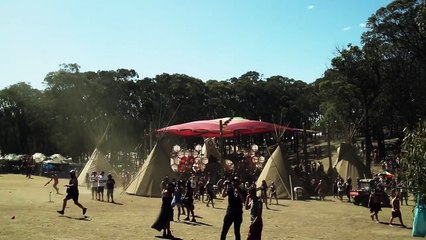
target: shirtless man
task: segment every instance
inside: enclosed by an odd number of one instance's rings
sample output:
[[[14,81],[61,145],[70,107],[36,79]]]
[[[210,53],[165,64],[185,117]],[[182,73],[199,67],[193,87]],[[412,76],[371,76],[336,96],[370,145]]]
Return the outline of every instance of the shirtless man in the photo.
[[[53,173],[50,180],[43,186],[47,186],[52,180],[54,181],[53,186],[53,187],[56,191],[57,194],[61,194],[59,192],[59,188],[57,186],[59,181],[59,177],[57,176],[56,172],[53,172]]]

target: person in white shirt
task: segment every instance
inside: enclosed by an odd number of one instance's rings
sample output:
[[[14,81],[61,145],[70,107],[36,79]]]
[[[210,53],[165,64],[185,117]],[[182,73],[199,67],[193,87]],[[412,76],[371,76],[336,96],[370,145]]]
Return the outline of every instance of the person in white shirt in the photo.
[[[94,200],[96,194],[96,198],[97,196],[97,186],[98,182],[97,177],[97,173],[94,171],[89,177],[89,182],[91,190],[92,196],[92,200]]]
[[[103,170],[97,177],[98,183],[98,200],[103,201],[104,201],[104,190],[106,186],[106,183],[108,179]]]

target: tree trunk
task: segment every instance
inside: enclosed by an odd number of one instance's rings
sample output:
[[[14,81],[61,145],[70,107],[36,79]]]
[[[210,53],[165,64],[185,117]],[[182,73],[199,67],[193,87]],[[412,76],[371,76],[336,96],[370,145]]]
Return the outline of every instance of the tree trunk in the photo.
[[[369,109],[366,105],[365,108],[365,123],[364,127],[365,141],[365,157],[366,165],[370,170],[371,166],[371,163],[372,159],[371,155],[372,149],[372,143],[370,131],[369,116]]]

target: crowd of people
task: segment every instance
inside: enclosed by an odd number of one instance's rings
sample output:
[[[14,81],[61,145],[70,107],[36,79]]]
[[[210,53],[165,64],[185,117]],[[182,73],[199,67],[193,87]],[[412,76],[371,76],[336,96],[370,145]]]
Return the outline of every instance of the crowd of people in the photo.
[[[163,232],[163,237],[173,238],[170,228],[170,222],[174,220],[174,208],[177,207],[177,220],[180,221],[182,216],[187,216],[182,220],[197,223],[194,212],[194,204],[195,200],[201,203],[205,203],[207,208],[211,205],[214,209],[214,202],[217,197],[217,194],[224,198],[228,198],[228,205],[226,213],[224,217],[221,235],[221,239],[225,239],[231,225],[234,224],[234,231],[235,239],[241,239],[240,228],[243,218],[243,209],[250,210],[250,228],[247,239],[261,239],[261,234],[263,226],[262,217],[262,213],[263,203],[268,209],[268,195],[267,191],[269,190],[269,205],[274,197],[278,205],[278,199],[276,193],[276,185],[272,182],[268,188],[266,181],[263,181],[261,186],[257,187],[254,183],[250,184],[249,182],[244,183],[236,176],[230,179],[222,178],[216,183],[222,187],[218,188],[213,182],[211,175],[197,177],[193,175],[187,180],[180,180],[172,179],[171,181],[167,175],[161,183],[162,203],[160,213],[157,219],[151,227],[157,230]],[[260,190],[260,196],[256,195],[258,190]]]

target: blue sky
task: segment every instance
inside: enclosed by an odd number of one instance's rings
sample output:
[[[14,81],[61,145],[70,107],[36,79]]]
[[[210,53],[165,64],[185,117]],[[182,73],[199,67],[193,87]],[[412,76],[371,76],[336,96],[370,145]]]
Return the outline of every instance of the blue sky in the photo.
[[[135,69],[141,77],[151,77],[163,73],[183,73],[206,81],[210,79],[223,80],[239,76],[249,71],[257,71],[265,77],[279,75],[307,82],[311,82],[320,77],[329,66],[337,47],[343,47],[350,43],[359,44],[361,33],[366,30],[362,25],[377,9],[388,4],[391,0],[203,0],[125,0],[121,1],[99,0],[0,0],[0,90],[18,82],[26,82],[39,89],[44,89],[43,80],[47,73],[58,70],[61,63],[79,63],[82,71],[115,70],[121,68]]]

